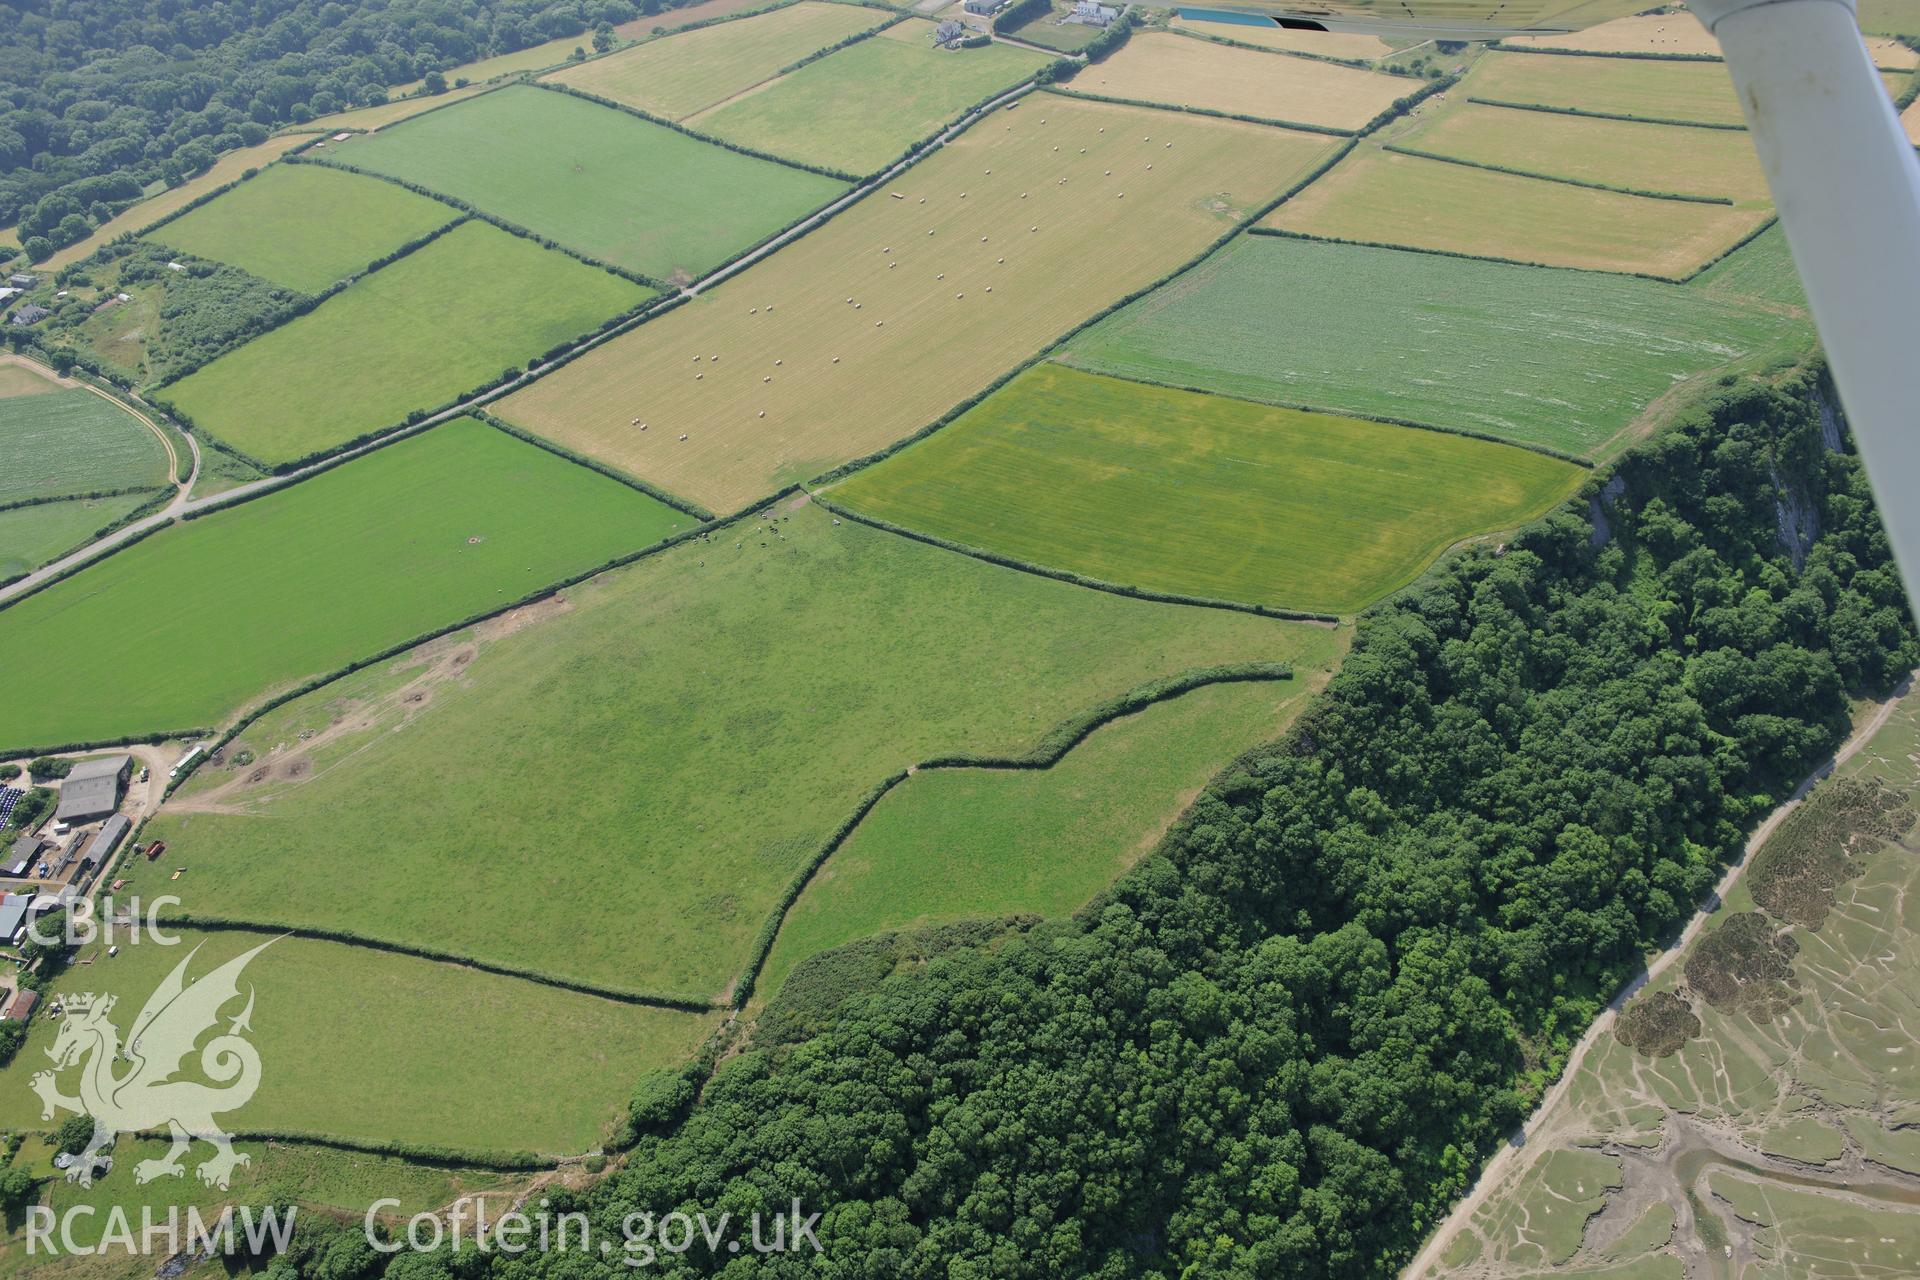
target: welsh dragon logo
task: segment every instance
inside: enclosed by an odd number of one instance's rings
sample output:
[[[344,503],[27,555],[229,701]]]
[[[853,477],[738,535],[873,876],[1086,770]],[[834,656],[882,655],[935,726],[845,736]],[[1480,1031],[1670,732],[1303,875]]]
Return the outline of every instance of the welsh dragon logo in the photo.
[[[203,1183],[226,1190],[235,1167],[249,1163],[251,1157],[233,1150],[231,1136],[214,1123],[214,1114],[241,1108],[256,1092],[262,1075],[259,1054],[242,1033],[249,1031],[255,995],[249,986],[245,1008],[199,1050],[199,1072],[215,1084],[172,1078],[185,1067],[203,1033],[217,1026],[222,1008],[240,995],[239,975],[270,939],[189,984],[184,976],[198,946],[156,988],[136,1017],[124,1047],[110,1016],[117,999],[86,993],[62,998],[65,1014],[49,1055],[55,1066],[32,1077],[30,1085],[43,1101],[43,1120],[62,1109],[92,1116],[96,1125],[90,1142],[67,1172],[68,1179],[89,1187],[99,1153],[121,1133],[167,1130],[173,1145],[163,1157],[140,1161],[134,1168],[137,1183],[184,1174],[183,1158],[196,1138],[216,1149],[195,1171]],[[77,1098],[60,1094],[56,1075],[80,1065]]]

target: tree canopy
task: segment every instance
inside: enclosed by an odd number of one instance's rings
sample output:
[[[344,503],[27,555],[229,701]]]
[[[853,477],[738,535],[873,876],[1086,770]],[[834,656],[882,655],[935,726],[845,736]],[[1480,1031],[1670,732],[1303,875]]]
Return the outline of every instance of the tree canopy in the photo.
[[[388,89],[469,61],[584,32],[662,8],[661,0],[486,0],[468,5],[445,0],[223,0],[185,5],[166,0],[15,0],[0,6],[0,26],[10,33],[0,53],[0,225],[14,224],[35,259],[79,240],[156,183],[173,185],[207,168],[220,152],[264,141],[273,129],[343,109],[386,102]]]

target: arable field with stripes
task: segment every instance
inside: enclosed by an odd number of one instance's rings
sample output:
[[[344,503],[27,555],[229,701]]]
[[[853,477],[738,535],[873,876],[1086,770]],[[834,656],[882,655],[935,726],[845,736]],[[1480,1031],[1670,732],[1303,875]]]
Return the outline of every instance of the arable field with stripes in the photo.
[[[1448,679],[1500,644],[1568,668],[1602,612],[1530,638],[1499,631],[1531,565],[1604,562],[1624,595],[1675,588],[1666,508],[1617,509],[1620,467],[1735,403],[1817,376],[1820,343],[1719,46],[1685,10],[1653,10],[1577,33],[1438,42],[1089,0],[610,2],[514,11],[395,67],[377,41],[297,114],[205,121],[207,163],[76,212],[87,233],[36,259],[17,233],[0,374],[0,803],[0,1160],[0,1280],[131,1276],[124,1258],[44,1261],[28,1250],[29,1209],[287,1202],[357,1225],[370,1192],[397,1187],[385,1216],[587,1201],[646,1163],[723,1082],[780,1079],[896,982],[1143,921],[1226,945],[1295,919],[1218,912],[1171,886],[1168,841],[1228,840],[1228,810],[1275,776],[1274,745],[1337,735],[1323,692],[1337,678],[1396,680],[1409,653],[1439,672],[1397,704],[1409,737],[1462,714],[1495,754],[1520,722],[1490,683],[1469,715]],[[1742,1029],[1739,1054],[1588,1061],[1552,1135],[1417,1280],[1734,1277],[1717,1245],[1861,1280],[1916,1273],[1914,1111],[1887,1066],[1820,1074],[1805,1108],[1760,1081],[1912,1017],[1911,999],[1876,985],[1855,1016]],[[126,1034],[96,1060],[138,1072],[167,1009],[235,982],[223,1037],[249,1036],[256,1090],[219,1121],[237,1144],[228,1182],[165,1177],[172,1113],[126,1126],[97,1178],[45,1098],[88,1027]],[[1788,643],[1841,572],[1787,494],[1787,427],[1738,456],[1780,486],[1778,543],[1742,551],[1808,573],[1764,604],[1701,571],[1684,610],[1645,626],[1698,654],[1735,613]],[[1800,964],[1821,992],[1914,932],[1903,828],[1838,895],[1842,926]],[[1197,1022],[1296,1035],[1221,975],[1138,992],[1116,973],[1112,998],[1165,1010],[1132,1056],[1172,1055]],[[1920,137],[1920,14],[1884,0],[1862,19],[1866,58]],[[1272,982],[1328,1000],[1390,960],[1305,934],[1271,948]],[[1696,1190],[1669,1187],[1676,1163],[1585,1142],[1611,1108],[1714,1150]],[[1710,738],[1674,790],[1747,761],[1759,738],[1699,730],[1717,688],[1703,675],[1659,731]],[[1495,947],[1410,878],[1372,914],[1423,913],[1438,975],[1443,947]],[[183,945],[29,941],[30,922],[72,915],[150,925]],[[895,1134],[825,1135],[796,1119],[790,1140],[897,1183]],[[1472,841],[1507,841],[1514,883],[1536,884],[1524,802],[1500,830],[1428,829],[1435,866]],[[1821,1218],[1859,1155],[1884,1191],[1845,1221],[1890,1234],[1897,1265]],[[1705,805],[1664,835],[1698,862],[1792,789],[1751,811]],[[1146,1225],[1103,1275],[1246,1275],[1199,1254],[1162,1266]],[[1360,783],[1343,803],[1374,834],[1432,778]],[[1302,1079],[1299,1110],[1373,1107],[1347,1080]],[[930,1085],[892,1064],[834,1087],[906,1095]],[[448,1253],[406,1280],[517,1278]],[[925,1241],[890,1252],[900,1275],[988,1275],[931,1262]],[[1537,1103],[1564,1061],[1542,1049],[1512,1105]],[[1310,1159],[1276,1142],[1220,1150],[1214,1164]],[[1476,620],[1464,635],[1404,619],[1458,605]],[[1274,849],[1305,838],[1271,805],[1256,835]],[[1350,1033],[1390,1057],[1402,1031],[1385,1016]],[[1009,1129],[975,1134],[983,1149],[1071,1138]],[[1152,916],[1128,887],[1146,878],[1183,905]],[[1463,605],[1451,565],[1500,564]],[[1704,1081],[1739,1070],[1712,1115],[1689,1104]],[[1849,614],[1861,650],[1906,623]],[[1588,839],[1602,868],[1636,816]],[[1326,1275],[1394,1274],[1358,1253]],[[1781,687],[1840,679],[1781,663]],[[1116,1111],[1184,1105],[1115,1093]],[[1124,1194],[1185,1195],[1148,1177]]]

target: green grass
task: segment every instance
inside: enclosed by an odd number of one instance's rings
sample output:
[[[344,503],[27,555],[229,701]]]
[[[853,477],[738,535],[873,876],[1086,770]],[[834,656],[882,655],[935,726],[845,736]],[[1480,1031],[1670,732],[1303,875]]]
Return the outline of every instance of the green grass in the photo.
[[[1585,476],[1581,468],[1533,452],[1467,437],[1298,411],[1118,380],[1045,363],[1029,371],[938,433],[841,484],[833,495],[856,511],[969,546],[1106,581],[1173,593],[1331,613],[1351,613],[1412,579],[1442,550],[1465,537],[1523,523],[1568,495]]]
[[[281,1132],[493,1152],[576,1153],[596,1146],[615,1120],[634,1079],[652,1066],[674,1064],[696,1046],[712,1025],[704,1016],[629,1005],[457,966],[323,941],[280,937],[247,967],[230,1018],[253,988],[252,1042],[261,1056],[261,1082],[253,1099],[218,1118],[231,1132]],[[182,932],[179,946],[127,945],[111,960],[95,947],[91,964],[68,975],[73,987],[120,997],[112,1021],[124,1036],[148,994],[198,945],[187,975],[193,979],[268,939],[258,934]],[[44,1067],[60,1021],[41,1017],[13,1062],[0,1073],[0,1125],[14,1129],[51,1127],[26,1081]],[[187,1157],[196,1165],[210,1150],[202,1145]],[[196,1079],[197,1054],[181,1074]],[[71,1072],[61,1082],[71,1096],[74,1086]],[[189,861],[188,878],[202,870]]]
[[[102,499],[77,499],[0,510],[0,581],[26,573],[88,542],[102,528],[117,523],[136,508],[148,502],[158,490],[152,490]]]
[[[1332,410],[1464,428],[1575,452],[1596,452],[1680,381],[1693,375],[1812,348],[1814,332],[1804,314],[1705,289],[1592,273],[1554,272],[1424,254],[1247,236],[1177,281],[1079,336],[1069,346],[1068,362],[1093,370]],[[1758,242],[1739,252],[1769,255],[1771,247]]]
[[[1048,61],[1044,56],[1005,44],[955,51],[934,48],[930,42],[935,23],[910,20],[817,62],[696,118],[692,126],[727,140],[803,162],[858,173],[874,172],[898,158],[910,144],[933,134],[976,103],[1029,77]]]
[[[790,504],[776,531],[754,519],[594,581],[505,637],[457,638],[288,704],[246,731],[239,742],[273,767],[259,783],[245,766],[207,771],[148,826],[194,874],[177,886],[142,868],[128,892],[182,891],[188,912],[347,929],[614,986],[712,997],[729,987],[784,888],[873,787],[895,772],[939,754],[1027,752],[1058,724],[1139,686],[1200,667],[1251,660],[1293,661],[1303,671],[1323,664],[1339,639],[1334,630],[1227,612],[1135,601],[1008,570]],[[288,865],[327,868],[327,875],[286,876]]]
[[[1083,24],[1062,23],[1058,20],[1071,12],[1071,4],[1056,3],[1051,11],[1024,24],[1009,34],[1014,38],[1066,53],[1076,53],[1104,33],[1102,29]]]
[[[845,191],[840,181],[735,153],[619,111],[554,91],[522,86],[503,89],[330,148],[333,159],[396,177],[451,195],[590,257],[661,279],[692,278]],[[499,301],[519,296],[500,291]]]
[[[312,165],[276,164],[230,192],[161,227],[149,237],[177,251],[234,265],[271,282],[314,295],[458,216],[452,208],[381,180]]]
[[[888,20],[884,11],[847,5],[804,2],[644,43],[634,48],[556,72],[549,78],[662,117],[680,120],[776,76],[786,66]]]
[[[255,458],[277,464],[328,450],[364,434],[397,425],[413,411],[436,408],[639,304],[650,295],[644,287],[478,221],[470,221],[332,297],[315,309],[231,352],[159,392],[197,425]]]
[[[1101,727],[1049,769],[1040,771],[940,770],[918,772],[883,799],[815,877],[788,916],[755,994],[771,997],[798,960],[878,932],[1022,913],[1056,915],[1073,912],[1145,854],[1204,784],[1234,757],[1274,737],[1307,690],[1304,671],[1294,681],[1208,685]]]
[[[0,397],[0,505],[35,498],[160,485],[167,480],[167,459],[159,440],[136,419],[106,399],[82,387]]]
[[[634,490],[471,420],[457,420],[282,490],[164,531],[0,612],[0,667],[35,671],[38,693],[0,703],[0,744],[38,746],[216,724],[259,696],[656,541],[686,517]]]
[[[1783,226],[1776,223],[1742,249],[1711,267],[1691,282],[1693,287],[1718,296],[1755,301],[1805,312],[1807,303],[1803,287],[1790,255]]]

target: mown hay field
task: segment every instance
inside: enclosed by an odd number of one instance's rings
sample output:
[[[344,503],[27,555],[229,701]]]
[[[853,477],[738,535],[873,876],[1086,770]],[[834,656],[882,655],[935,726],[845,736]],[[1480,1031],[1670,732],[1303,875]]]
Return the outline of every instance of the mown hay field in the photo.
[[[1406,146],[1440,155],[1547,176],[1643,191],[1765,202],[1771,198],[1750,138],[1742,132],[1520,111],[1462,101],[1434,114],[1396,141]]]
[[[1425,254],[1247,236],[1175,282],[1074,339],[1065,359],[1088,369],[1330,410],[1434,423],[1582,453],[1605,453],[1608,443],[1677,385],[1727,366],[1754,368],[1776,357],[1810,350],[1814,338],[1804,311],[1740,293],[1750,253],[1781,260],[1771,232],[1729,257],[1723,290],[1592,273],[1560,273]],[[1763,283],[1777,273],[1776,265],[1762,264]]]
[[[250,1102],[220,1118],[234,1132],[267,1131],[502,1153],[576,1154],[597,1146],[622,1112],[634,1079],[652,1066],[675,1065],[712,1029],[711,1017],[625,1004],[452,965],[329,942],[237,932],[187,932],[176,945],[123,945],[111,960],[96,945],[87,966],[70,971],[62,988],[118,997],[113,1023],[124,1030],[158,983],[191,954],[187,975],[191,980],[266,942],[266,948],[248,964],[222,1027],[254,996],[250,1038],[261,1059],[260,1087]],[[0,1076],[0,1123],[13,1130],[51,1128],[42,1111],[27,1077],[47,1066],[46,1052],[63,1022],[36,1018],[25,1046]],[[205,1081],[196,1052],[177,1078]],[[191,1166],[212,1153],[203,1143],[187,1156]],[[189,863],[182,885],[200,869]]]
[[[1101,726],[1050,768],[1037,771],[950,769],[920,771],[887,795],[817,873],[787,916],[755,995],[772,997],[798,961],[879,932],[1020,914],[1065,915],[1078,909],[1147,853],[1203,786],[1234,758],[1278,736],[1310,692],[1312,672],[1301,671],[1292,680],[1208,685]]]
[[[1323,237],[1514,260],[1534,264],[1685,278],[1754,230],[1771,214],[1767,206],[1730,206],[1647,198],[1486,170],[1364,147],[1265,220],[1263,226]]]
[[[1920,146],[1920,99],[1913,104],[1910,104],[1903,113],[1901,119],[1908,137],[1916,146]]]
[[[245,147],[223,154],[206,171],[116,214],[84,239],[62,249],[38,266],[49,273],[90,257],[102,246],[124,234],[139,232],[212,191],[240,179],[247,169],[264,167],[289,151],[314,141],[310,134],[296,134],[270,138],[257,146]]]
[[[442,94],[397,98],[385,103],[350,109],[312,120],[299,127],[299,135],[309,138],[316,133],[327,134],[344,130],[373,132],[432,110],[440,109],[490,91],[486,84],[472,84],[459,88],[450,88]],[[312,158],[323,159],[335,144],[329,140],[315,145],[311,151]]]
[[[1663,120],[1744,126],[1744,118],[1727,69],[1722,63],[1604,57],[1591,57],[1495,52],[1482,59],[1456,93],[1484,99]],[[1886,72],[1881,77],[1893,95],[1906,83],[1908,72]],[[1690,16],[1674,15],[1690,22]]]
[[[1587,474],[1580,467],[1527,450],[1457,435],[1299,411],[1104,377],[1049,363],[1031,370],[931,437],[840,484],[832,496],[857,512],[980,549],[1114,583],[1168,592],[1323,613],[1352,613],[1414,578],[1442,550],[1463,538],[1521,524],[1567,496]]]
[[[158,489],[99,499],[77,499],[0,509],[0,582],[24,574],[87,543],[99,530],[120,521],[154,496]]]
[[[177,251],[236,266],[270,281],[309,294],[318,293],[459,216],[453,208],[383,180],[309,164],[276,164],[229,192],[159,229],[150,237]]]
[[[609,342],[502,402],[497,411],[511,421],[721,511],[739,509],[766,494],[898,441],[931,422],[1100,309],[1180,265],[1324,159],[1335,140],[1266,127],[1063,98],[1049,93],[995,113],[858,205],[693,302]]]
[[[891,19],[885,12],[861,7],[803,0],[777,9],[649,41],[636,47],[554,72],[547,78],[662,117],[680,120],[775,77],[786,66]],[[869,109],[884,110],[884,104],[873,102]]]
[[[846,190],[843,183],[712,145],[614,109],[546,89],[515,85],[330,148],[328,155],[346,164],[402,179],[453,197],[592,258],[660,279],[689,278],[735,254]]]
[[[1393,52],[1394,45],[1376,35],[1287,29],[1259,19],[1243,21],[1220,21],[1191,18],[1177,11],[1170,23],[1171,31],[1218,38],[1287,52],[1302,53],[1353,60],[1377,60]]]
[[[1419,81],[1311,59],[1292,58],[1276,61],[1278,55],[1165,33],[1138,34],[1112,56],[1079,72],[1068,85],[1072,91],[1206,109],[1267,119],[1357,130],[1399,98],[1419,90]]]
[[[649,289],[473,219],[326,300],[315,308],[163,388],[158,393],[208,432],[262,462],[281,463],[328,450],[364,434],[400,424],[413,411],[435,408],[645,302]]]
[[[801,162],[856,173],[875,172],[901,156],[909,145],[933,134],[983,99],[1026,80],[1047,63],[1045,56],[1007,44],[960,50],[935,49],[930,42],[936,24],[913,18],[692,118],[689,125],[716,137]]]
[[[436,644],[288,704],[245,731],[237,743],[272,768],[205,769],[148,827],[194,875],[181,890],[189,912],[344,929],[621,988],[715,997],[735,980],[784,889],[875,785],[936,754],[1027,752],[1060,723],[1145,684],[1214,664],[1281,660],[1309,669],[1325,662],[1338,633],[1326,627],[1132,600],[994,566],[792,503],[565,592],[563,601]],[[140,870],[132,889],[151,895],[166,876]],[[288,865],[327,871],[287,877]]]
[[[1697,18],[1686,12],[1640,14],[1607,22],[1581,31],[1551,35],[1513,37],[1501,43],[1521,49],[1571,50],[1576,52],[1705,56],[1720,58],[1720,44]],[[1920,54],[1895,40],[1882,36],[1867,36],[1866,45],[1877,66],[1887,69],[1904,69],[1920,65]]]
[[[11,698],[0,708],[0,743],[24,747],[106,739],[222,723],[242,705],[277,690],[656,541],[691,519],[626,486],[472,420],[457,420],[279,491],[157,533],[64,581],[0,610],[0,664],[40,673],[46,695]]]
[[[18,365],[4,366],[13,394],[0,396],[0,506],[28,500],[165,484],[169,478],[165,451],[158,439],[142,423],[108,399],[80,386],[62,386]]]

